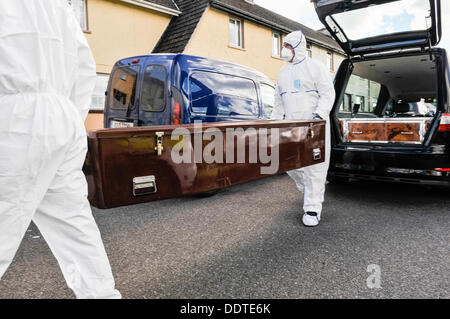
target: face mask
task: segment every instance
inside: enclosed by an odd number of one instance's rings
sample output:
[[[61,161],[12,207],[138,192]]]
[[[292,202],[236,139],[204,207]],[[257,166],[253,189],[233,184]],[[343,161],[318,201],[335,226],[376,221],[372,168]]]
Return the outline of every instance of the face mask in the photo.
[[[281,56],[286,62],[290,62],[294,56],[291,50],[287,48],[283,48],[281,52]]]

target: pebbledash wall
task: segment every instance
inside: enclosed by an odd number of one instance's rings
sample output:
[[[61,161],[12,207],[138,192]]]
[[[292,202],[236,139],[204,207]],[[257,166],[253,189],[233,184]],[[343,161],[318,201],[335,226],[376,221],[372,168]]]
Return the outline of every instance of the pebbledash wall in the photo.
[[[188,54],[205,56],[206,57],[244,65],[253,68],[262,72],[268,76],[275,83],[279,72],[285,63],[283,59],[272,56],[272,30],[249,21],[244,21],[242,25],[243,33],[243,41],[242,48],[236,47],[229,44],[229,21],[230,17],[228,14],[213,8],[206,8],[204,14],[186,47],[184,53]],[[211,25],[214,25],[214,32],[211,32]]]
[[[105,92],[110,72],[115,62],[122,58],[151,53],[164,33],[172,18],[182,14],[179,10],[158,5],[165,2],[161,0],[68,0],[76,11],[94,55],[97,65],[97,84],[92,100],[91,110],[85,123],[88,130],[103,128],[103,113]],[[236,63],[254,68],[266,74],[275,84],[279,72],[285,62],[273,53],[273,30],[269,27],[240,18],[242,31],[242,42],[240,48],[230,45],[230,19],[237,18],[228,13],[212,7],[207,6],[184,49],[182,53],[196,55]],[[309,41],[310,56],[321,61],[329,67],[332,77],[345,57],[340,51]],[[287,33],[280,33],[282,39]],[[169,0],[178,9],[173,1]]]

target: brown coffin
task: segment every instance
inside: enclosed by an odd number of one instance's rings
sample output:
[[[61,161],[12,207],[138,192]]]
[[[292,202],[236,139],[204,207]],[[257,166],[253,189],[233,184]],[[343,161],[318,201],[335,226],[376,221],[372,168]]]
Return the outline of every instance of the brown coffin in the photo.
[[[191,194],[202,193],[246,182],[256,179],[323,162],[325,153],[325,121],[265,121],[203,123],[202,130],[194,130],[194,125],[162,126],[112,129],[107,129],[91,132],[88,138],[89,150],[84,169],[88,181],[89,191],[89,199],[92,205],[99,208],[110,208]],[[194,158],[192,145],[201,145],[202,152],[211,141],[203,138],[209,134],[205,130],[225,133],[229,129],[242,129],[234,140],[234,148],[227,147],[226,136],[222,139],[224,153],[234,150],[234,160],[223,158],[223,163],[212,162],[208,163],[201,158],[199,162],[176,164],[172,157],[172,151],[181,154],[187,153]],[[261,168],[270,166],[270,163],[261,163],[259,146],[264,139],[267,143],[262,146],[269,156],[277,144],[279,147],[279,164],[275,171],[268,174],[261,174]],[[278,129],[279,135],[275,136],[269,135],[269,138],[259,138],[258,132],[262,133],[261,129]],[[178,139],[172,140],[171,135],[174,128],[184,129],[187,133]],[[245,145],[245,157],[238,162],[236,153],[239,145]],[[257,161],[249,155],[249,146],[257,147]],[[195,144],[199,137],[202,142]],[[276,136],[280,141],[276,144]]]

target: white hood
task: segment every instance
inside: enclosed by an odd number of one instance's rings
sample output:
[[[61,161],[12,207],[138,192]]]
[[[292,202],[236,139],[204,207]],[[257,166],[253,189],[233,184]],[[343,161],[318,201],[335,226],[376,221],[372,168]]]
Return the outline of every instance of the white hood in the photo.
[[[283,42],[286,43],[290,44],[294,49],[295,53],[294,59],[292,63],[297,63],[304,59],[307,55],[307,52],[306,39],[301,30],[298,31],[295,31],[287,35]]]

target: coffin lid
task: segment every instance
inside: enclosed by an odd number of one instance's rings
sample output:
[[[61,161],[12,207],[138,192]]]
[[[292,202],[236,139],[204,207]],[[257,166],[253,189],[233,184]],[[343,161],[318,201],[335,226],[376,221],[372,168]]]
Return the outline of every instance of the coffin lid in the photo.
[[[229,128],[242,128],[245,130],[249,128],[259,129],[264,128],[270,129],[275,128],[283,129],[285,128],[300,127],[314,125],[325,125],[325,120],[310,120],[266,120],[240,121],[208,122],[202,123],[201,130],[202,134],[206,130],[214,129],[222,131],[225,131]],[[196,133],[198,128],[193,124],[184,124],[180,125],[171,125],[153,126],[124,128],[111,128],[98,130],[89,132],[89,138],[92,139],[127,138],[155,136],[155,132],[163,132],[169,135],[173,132],[174,129],[180,128],[190,132],[191,133]]]

